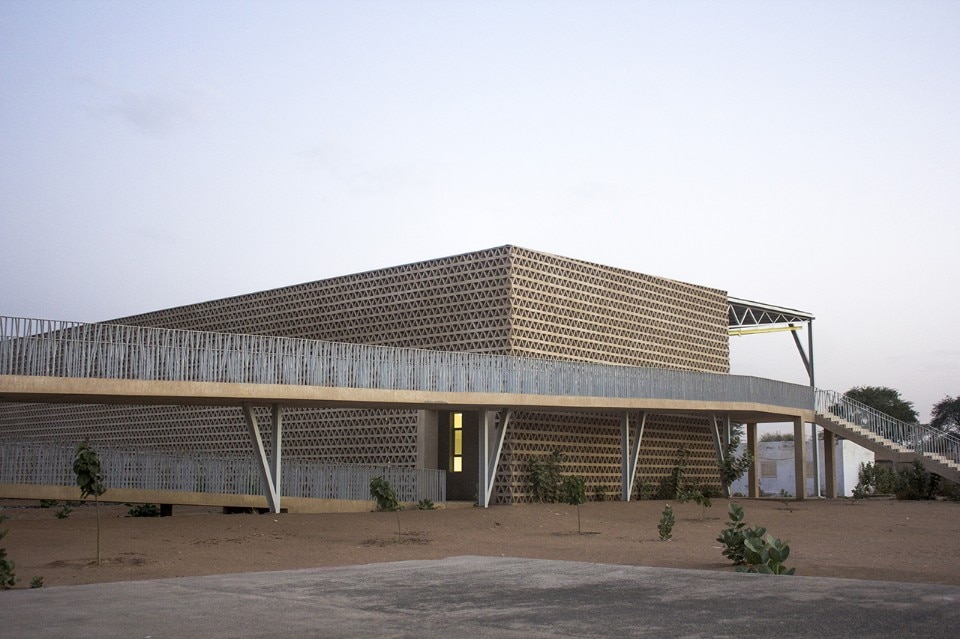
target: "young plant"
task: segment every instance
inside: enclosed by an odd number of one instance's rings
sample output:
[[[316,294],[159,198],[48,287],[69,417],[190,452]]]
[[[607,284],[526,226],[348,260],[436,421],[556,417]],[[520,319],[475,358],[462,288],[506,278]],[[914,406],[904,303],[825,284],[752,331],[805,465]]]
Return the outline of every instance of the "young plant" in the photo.
[[[745,451],[738,457],[736,453],[744,435],[742,426],[731,430],[730,439],[726,446],[722,461],[718,461],[722,487],[724,495],[729,495],[729,487],[746,473],[754,460],[749,452]]]
[[[418,502],[417,507],[418,510],[436,510],[436,506],[431,500],[427,499],[423,499]]]
[[[681,503],[685,503],[687,501],[694,501],[696,504],[701,506],[701,512],[700,521],[703,521],[705,514],[705,509],[708,507],[712,507],[712,502],[709,494],[698,488],[690,488],[682,493],[679,499]]]
[[[580,510],[580,505],[586,501],[585,484],[585,480],[582,476],[572,475],[564,478],[561,487],[561,498],[566,503],[577,507],[578,521],[578,534],[582,534]]]
[[[94,450],[85,439],[78,447],[73,465],[73,470],[76,475],[76,479],[81,491],[81,498],[83,499],[92,494],[95,498],[97,521],[97,566],[101,563],[100,547],[101,527],[99,503],[99,497],[106,492],[101,465],[95,449]]]
[[[745,561],[744,556],[744,540],[746,525],[744,521],[744,512],[742,507],[734,502],[730,502],[728,510],[729,521],[726,528],[721,532],[717,539],[723,546],[722,554],[730,560],[736,566],[743,565]]]
[[[764,530],[759,528],[745,531],[744,540],[744,555],[745,565],[737,566],[737,571],[763,574],[782,575],[795,575],[795,568],[787,568],[784,563],[790,554],[790,549],[788,543],[769,535],[757,534],[757,530]]]
[[[128,511],[128,517],[160,517],[161,513],[161,510],[159,506],[155,504],[140,504],[142,505],[124,504],[130,507]]]
[[[657,499],[679,499],[683,493],[686,486],[686,474],[687,460],[689,452],[686,446],[681,446],[677,450],[674,466],[669,475],[662,478],[656,495]]]
[[[400,506],[395,493],[389,482],[382,477],[371,478],[370,485],[370,491],[371,497],[377,502],[377,511],[389,511],[391,512],[400,510]]]
[[[547,456],[540,458],[531,458],[528,462],[528,469],[534,500],[541,503],[555,503],[560,500],[562,479],[561,470],[565,455],[556,449]]]
[[[30,584],[30,588],[42,588],[44,584],[43,583],[43,576],[34,576],[31,580]]]
[[[55,515],[57,519],[64,519],[68,518],[73,509],[68,503],[64,503]]]
[[[666,541],[672,538],[672,530],[675,523],[675,516],[672,508],[668,503],[664,508],[661,518],[658,525],[659,537],[660,541]]]

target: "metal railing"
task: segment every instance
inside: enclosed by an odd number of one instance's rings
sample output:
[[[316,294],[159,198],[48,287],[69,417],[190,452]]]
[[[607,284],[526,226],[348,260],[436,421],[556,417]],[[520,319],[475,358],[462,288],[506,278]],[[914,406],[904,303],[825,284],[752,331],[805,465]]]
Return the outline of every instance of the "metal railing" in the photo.
[[[445,392],[471,392],[619,398],[749,402],[806,410],[814,407],[811,387],[756,377],[473,353],[413,349],[253,335],[203,332],[103,324],[87,324],[0,316],[0,375],[18,375],[295,385]]]
[[[239,458],[125,451],[97,449],[108,491],[104,499],[109,499],[109,488],[226,494],[264,495],[264,489],[257,461],[253,457]],[[445,471],[389,466],[337,464],[308,460],[284,459],[281,478],[283,496],[325,499],[371,500],[369,484],[371,479],[382,476],[392,485],[400,502],[417,502],[425,498],[438,503],[446,502]],[[6,443],[0,443],[0,483],[75,486],[75,477],[72,470],[76,449],[68,446]]]
[[[821,414],[851,423],[892,442],[908,447],[915,452],[939,455],[955,462],[960,462],[960,437],[922,425],[904,422],[837,392],[817,389],[815,396],[815,411]]]

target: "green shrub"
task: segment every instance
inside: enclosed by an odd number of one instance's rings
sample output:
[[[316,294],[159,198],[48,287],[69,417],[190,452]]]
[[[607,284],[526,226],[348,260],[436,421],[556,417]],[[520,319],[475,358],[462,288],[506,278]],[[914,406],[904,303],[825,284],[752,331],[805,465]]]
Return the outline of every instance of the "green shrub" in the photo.
[[[382,476],[371,479],[370,484],[370,492],[371,496],[377,503],[377,510],[382,511],[399,511],[401,508],[394,491],[387,480],[386,481]]]
[[[159,517],[161,514],[161,510],[159,506],[155,504],[140,504],[142,505],[124,504],[130,507],[128,511],[128,517]]]
[[[675,523],[675,516],[672,507],[668,503],[663,510],[661,518],[658,524],[659,538],[662,541],[666,541],[672,538],[672,530]]]
[[[49,500],[41,499],[39,503],[40,508],[49,508],[57,506],[59,504],[59,500]]]
[[[708,490],[704,491],[697,488],[688,488],[680,495],[679,500],[682,504],[688,501],[692,501],[701,506],[701,513],[700,520],[702,521],[705,515],[705,509],[708,507],[712,507],[712,502]]]
[[[920,459],[915,459],[911,466],[899,473],[897,490],[895,492],[897,499],[906,500],[930,500],[935,499],[939,491],[940,477],[927,471]]]
[[[728,508],[729,521],[726,528],[721,532],[717,539],[723,546],[722,554],[730,560],[735,566],[744,564],[744,533],[746,526],[743,520],[745,515],[742,506],[732,501]]]
[[[435,510],[436,508],[435,503],[428,499],[421,499],[417,505],[417,510]]]
[[[531,458],[528,462],[528,469],[534,500],[541,503],[555,503],[560,501],[560,493],[562,480],[561,469],[565,457],[562,452],[556,450],[541,458]]]
[[[757,532],[763,528],[751,529],[746,530],[744,536],[744,565],[737,567],[737,571],[763,574],[782,575],[795,575],[795,568],[787,568],[784,563],[790,554],[790,549],[788,544],[770,535],[764,537],[762,533],[758,534]]]
[[[594,494],[594,500],[598,502],[603,502],[608,500],[610,496],[608,494],[610,490],[608,486],[604,484],[601,484],[596,486]]]
[[[718,461],[721,483],[725,489],[738,480],[747,472],[753,462],[753,458],[748,451],[744,451],[742,455],[737,458],[736,453],[742,439],[743,433],[742,426],[731,430],[730,439],[726,446],[722,461]]]
[[[30,584],[30,588],[42,588],[44,584],[43,583],[43,576],[34,576],[31,580]]]
[[[64,503],[55,515],[57,519],[67,519],[73,510],[73,509],[68,503]]]
[[[860,499],[873,495],[893,495],[898,491],[899,479],[897,474],[891,467],[871,462],[861,463],[858,475],[858,483],[853,491],[853,498]]]
[[[13,587],[16,583],[15,566],[14,562],[7,559],[5,548],[0,547],[0,589],[8,589]],[[9,530],[0,528],[0,541],[4,538]],[[0,515],[0,525],[7,517]]]
[[[686,469],[689,452],[686,446],[681,446],[677,450],[674,466],[669,475],[662,478],[656,493],[656,499],[679,499],[683,492],[686,486]]]
[[[744,522],[745,515],[742,506],[731,501],[728,512],[730,521],[717,539],[723,546],[722,554],[732,562],[739,572],[751,572],[755,573],[793,575],[796,568],[787,568],[784,564],[790,553],[789,545],[779,539],[767,534],[766,528],[760,526],[748,527]]]

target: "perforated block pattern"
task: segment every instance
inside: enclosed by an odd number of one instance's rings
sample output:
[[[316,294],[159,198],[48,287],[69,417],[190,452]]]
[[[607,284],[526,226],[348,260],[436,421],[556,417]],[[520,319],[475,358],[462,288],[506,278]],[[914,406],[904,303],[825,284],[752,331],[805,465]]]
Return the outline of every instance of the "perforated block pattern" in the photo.
[[[0,440],[16,442],[57,443],[78,442],[86,438],[97,445],[118,449],[168,452],[189,451],[203,454],[233,456],[253,454],[253,447],[240,408],[231,407],[74,405],[18,404],[0,412]],[[283,449],[285,457],[346,463],[383,464],[414,467],[417,460],[417,413],[412,411],[315,409],[287,408],[284,413]],[[268,439],[270,415],[266,409],[255,410],[264,438]]]
[[[588,497],[592,498],[600,487],[605,486],[610,493],[619,495],[621,483],[620,420],[618,416],[576,413],[551,414],[516,412],[509,423],[495,481],[493,501],[497,503],[520,503],[532,501],[528,464],[531,458],[545,456],[557,450],[565,455],[563,473],[582,475],[586,479]],[[661,478],[669,475],[674,466],[678,448],[684,444],[689,450],[687,477],[689,481],[703,485],[719,486],[720,481],[713,441],[706,418],[649,415],[645,426],[635,482],[643,481],[658,486]]]
[[[727,373],[729,369],[729,351],[727,329],[727,294],[722,291],[575,260],[514,248],[511,261],[511,343],[515,353],[561,359]]]

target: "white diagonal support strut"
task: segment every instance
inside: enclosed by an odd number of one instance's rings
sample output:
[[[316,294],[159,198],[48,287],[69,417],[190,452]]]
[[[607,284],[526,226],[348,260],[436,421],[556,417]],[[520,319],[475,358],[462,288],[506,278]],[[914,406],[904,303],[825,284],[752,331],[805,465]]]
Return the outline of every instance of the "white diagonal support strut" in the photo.
[[[633,491],[639,454],[646,417],[646,412],[641,412],[632,433],[631,431],[629,413],[624,413],[621,422],[621,442],[622,460],[621,469],[622,473],[621,482],[622,492],[621,497],[622,501],[629,501]]]
[[[497,469],[507,428],[513,411],[504,408],[498,424],[494,424],[496,414],[492,411],[483,410],[479,411],[479,445],[480,469],[478,497],[481,507],[488,508],[491,498]]]
[[[251,405],[245,403],[243,410],[246,423],[251,436],[259,463],[262,478],[266,487],[266,496],[271,512],[280,513],[280,485],[282,429],[282,407],[278,404],[272,405],[271,416],[272,443],[270,459],[267,458],[259,425]]]

